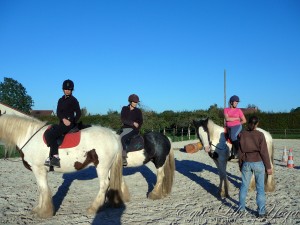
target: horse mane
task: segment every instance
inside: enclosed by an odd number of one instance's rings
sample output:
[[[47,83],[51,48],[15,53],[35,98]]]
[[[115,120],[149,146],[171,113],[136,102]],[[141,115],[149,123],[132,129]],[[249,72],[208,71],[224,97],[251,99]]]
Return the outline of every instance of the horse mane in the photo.
[[[0,138],[5,142],[7,146],[12,147],[19,141],[17,140],[23,139],[28,135],[30,135],[37,130],[42,127],[46,123],[32,117],[23,117],[16,115],[12,115],[6,114],[0,116]]]

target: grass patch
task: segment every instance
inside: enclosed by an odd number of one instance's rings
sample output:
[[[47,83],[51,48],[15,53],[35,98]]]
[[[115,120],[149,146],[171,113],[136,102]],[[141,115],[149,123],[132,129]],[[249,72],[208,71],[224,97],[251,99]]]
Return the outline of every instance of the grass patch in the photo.
[[[18,151],[14,149],[15,150],[9,151],[9,154],[8,152],[6,156],[5,153],[5,146],[1,145],[0,146],[0,156],[1,160],[3,158],[15,158],[20,157],[20,155]]]

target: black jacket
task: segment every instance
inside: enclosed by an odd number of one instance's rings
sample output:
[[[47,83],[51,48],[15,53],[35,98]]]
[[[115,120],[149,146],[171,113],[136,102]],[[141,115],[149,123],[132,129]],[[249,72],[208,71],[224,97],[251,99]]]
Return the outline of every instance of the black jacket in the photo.
[[[60,123],[63,119],[64,118],[68,119],[71,123],[77,123],[79,119],[81,116],[81,112],[80,108],[79,103],[76,98],[72,95],[65,97],[65,95],[58,100],[57,109],[57,115],[60,121]]]
[[[143,119],[141,110],[139,108],[135,108],[132,110],[130,110],[130,105],[123,107],[121,113],[121,118],[122,124],[123,122],[122,128],[126,128],[140,129],[143,123]],[[137,122],[139,125],[139,127],[137,128],[132,124],[135,122]]]

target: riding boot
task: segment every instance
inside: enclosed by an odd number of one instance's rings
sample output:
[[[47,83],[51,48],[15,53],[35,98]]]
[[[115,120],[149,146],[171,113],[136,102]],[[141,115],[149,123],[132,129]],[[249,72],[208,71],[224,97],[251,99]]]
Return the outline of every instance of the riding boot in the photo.
[[[126,150],[123,150],[122,152],[123,166],[127,166],[127,160],[126,157],[127,159],[127,154]]]
[[[232,159],[237,159],[238,157],[239,141],[240,140],[234,140],[236,141],[232,141],[231,155],[230,156],[228,160],[229,161]]]

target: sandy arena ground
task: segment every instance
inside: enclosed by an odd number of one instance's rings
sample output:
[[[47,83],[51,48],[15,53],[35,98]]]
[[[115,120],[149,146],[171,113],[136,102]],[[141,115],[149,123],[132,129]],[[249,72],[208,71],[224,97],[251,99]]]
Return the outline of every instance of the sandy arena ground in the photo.
[[[38,195],[36,182],[32,173],[23,167],[22,162],[18,159],[0,160],[0,224],[52,224],[61,224],[65,225],[74,224],[128,224],[132,225],[151,224],[284,224],[300,224],[300,176],[299,172],[300,164],[300,140],[274,140],[275,146],[275,169],[276,191],[267,195],[267,208],[269,214],[267,219],[257,219],[255,215],[256,207],[255,192],[248,193],[247,203],[248,213],[244,215],[237,214],[238,194],[241,181],[237,163],[228,163],[228,173],[230,184],[230,198],[224,199],[217,198],[219,179],[215,164],[203,150],[192,155],[179,150],[175,150],[176,169],[175,176],[175,182],[170,196],[164,199],[155,201],[147,199],[146,194],[151,191],[156,180],[156,171],[152,163],[138,168],[128,168],[124,169],[125,178],[131,194],[131,201],[121,208],[111,208],[107,206],[95,216],[87,216],[86,210],[98,191],[98,178],[93,167],[80,172],[70,174],[50,173],[48,177],[56,210],[56,215],[49,219],[40,219],[29,213],[36,204]],[[295,168],[289,169],[281,162],[284,146],[293,149],[294,162]],[[175,149],[183,148],[188,142],[177,142],[172,144]],[[196,143],[194,139],[191,143]]]

